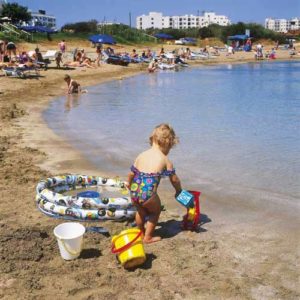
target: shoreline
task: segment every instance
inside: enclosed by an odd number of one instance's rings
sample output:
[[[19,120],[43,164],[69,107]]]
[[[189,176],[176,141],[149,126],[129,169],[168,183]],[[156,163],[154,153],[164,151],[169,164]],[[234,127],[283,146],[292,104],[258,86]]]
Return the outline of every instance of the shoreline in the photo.
[[[39,166],[53,172],[73,172],[73,171],[72,166],[66,162],[72,160],[83,160],[86,162],[79,167],[85,169],[83,170],[94,172],[101,172],[101,170],[92,167],[88,161],[76,150],[48,127],[42,116],[43,111],[48,107],[51,102],[64,95],[66,95],[62,92],[56,92],[45,95],[37,93],[37,97],[41,97],[45,98],[37,103],[26,104],[25,110],[29,113],[16,121],[24,131],[22,139],[25,146],[36,148],[43,152],[48,153],[48,161],[40,164]],[[79,74],[75,74],[84,81],[85,86],[92,86],[102,84],[111,81],[122,80],[128,77],[136,76],[147,71],[145,66],[140,67],[137,65],[133,65],[134,68],[130,69],[130,70],[120,67],[121,73],[117,75],[114,74],[111,78],[102,78],[99,80],[89,78],[96,74],[91,72],[86,76]],[[230,64],[259,63],[268,61],[264,60],[246,59],[236,59],[238,60],[220,61],[192,61],[189,67],[196,68],[203,66],[216,66]],[[275,61],[291,61],[291,59],[285,58],[278,59]],[[54,143],[57,143],[58,145],[51,150],[48,147]],[[60,157],[55,158],[54,152],[60,151]],[[29,132],[34,128],[35,133]],[[45,131],[47,134],[47,139],[45,136]],[[42,143],[38,143],[40,138]],[[71,153],[71,159],[68,157]],[[75,167],[74,172],[78,170]],[[100,67],[100,73],[102,74],[101,69]],[[37,139],[38,137],[38,141],[33,141]],[[58,81],[54,83],[59,83]]]
[[[104,170],[98,170],[85,160],[83,156],[50,129],[42,118],[42,112],[54,99],[62,95],[66,85],[62,79],[66,71],[50,70],[42,74],[46,76],[37,81],[0,78],[7,85],[0,102],[1,110],[0,162],[1,166],[0,176],[1,198],[6,200],[0,202],[0,238],[3,246],[0,252],[3,258],[0,262],[0,295],[6,299],[15,299],[19,297],[26,299],[38,298],[53,299],[54,295],[62,298],[73,297],[80,299],[103,297],[113,297],[117,292],[120,297],[138,299],[152,296],[153,299],[199,299],[200,294],[203,299],[231,298],[248,299],[273,299],[277,298],[294,299],[300,295],[300,291],[297,282],[299,271],[295,262],[297,258],[298,222],[280,212],[262,211],[246,203],[242,208],[234,202],[228,203],[224,200],[202,198],[202,218],[203,224],[199,233],[181,231],[179,227],[181,216],[168,210],[162,214],[157,232],[163,236],[163,241],[146,247],[146,251],[149,258],[146,266],[133,272],[126,272],[117,264],[109,249],[110,240],[93,233],[85,237],[85,248],[95,254],[69,263],[62,262],[57,249],[57,243],[52,234],[54,226],[63,221],[47,218],[34,208],[35,187],[39,180],[65,172],[101,175]],[[101,68],[83,71],[77,70],[69,72],[83,86],[100,84],[112,80],[118,80],[146,71],[138,65],[132,65],[128,68],[102,64]],[[124,223],[106,222],[102,224],[114,235],[127,227]],[[239,61],[228,60],[222,61],[213,61],[208,64],[255,62],[255,60]],[[157,288],[156,293],[146,288],[149,284]],[[137,278],[143,278],[138,291],[136,285]],[[196,67],[207,64],[201,61],[191,65]],[[169,192],[163,192],[167,198],[171,197]],[[111,286],[116,286],[115,291],[111,290]]]
[[[43,111],[48,107],[51,102],[64,95],[62,92],[48,96],[45,102],[43,100],[36,104],[32,103],[27,107],[28,115],[24,117],[18,122],[21,127],[25,129],[23,138],[24,144],[34,148],[36,148],[43,152],[46,152],[49,160],[38,165],[52,172],[66,173],[77,172],[101,172],[101,170],[92,167],[91,164],[86,161],[81,154],[59,136],[52,131],[47,125],[42,116]],[[110,72],[114,75],[109,78],[102,78],[99,80],[92,79],[90,78],[86,79],[85,76],[78,76],[80,82],[84,82],[84,86],[92,86],[115,80],[121,80],[127,77],[136,75],[141,72],[135,68],[131,69],[122,70],[121,75],[116,71]],[[79,163],[80,167],[72,166],[72,161]],[[58,150],[60,155],[56,157]],[[89,77],[93,76],[89,73]]]

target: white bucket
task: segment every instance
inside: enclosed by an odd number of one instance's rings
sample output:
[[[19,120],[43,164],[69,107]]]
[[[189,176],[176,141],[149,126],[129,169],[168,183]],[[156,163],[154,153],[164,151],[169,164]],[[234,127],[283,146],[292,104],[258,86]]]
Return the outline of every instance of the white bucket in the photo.
[[[82,249],[83,239],[83,235],[85,232],[85,227],[79,223],[71,222],[69,223],[63,223],[55,227],[54,231],[54,235],[56,236],[62,258],[66,260],[72,260],[77,258],[80,254]]]

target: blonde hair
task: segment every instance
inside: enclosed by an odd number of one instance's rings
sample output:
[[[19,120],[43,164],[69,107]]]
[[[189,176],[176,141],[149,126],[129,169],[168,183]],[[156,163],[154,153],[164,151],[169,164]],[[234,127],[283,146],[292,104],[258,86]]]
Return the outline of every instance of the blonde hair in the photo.
[[[149,139],[151,147],[155,142],[160,147],[164,149],[170,149],[179,142],[179,138],[176,136],[175,132],[172,127],[169,124],[163,123],[157,126],[156,126],[151,135]]]

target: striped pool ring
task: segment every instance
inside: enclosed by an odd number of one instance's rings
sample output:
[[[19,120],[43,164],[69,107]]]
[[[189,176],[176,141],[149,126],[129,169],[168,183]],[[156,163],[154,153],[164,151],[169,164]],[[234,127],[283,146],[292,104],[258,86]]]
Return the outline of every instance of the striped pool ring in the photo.
[[[136,210],[132,204],[128,191],[126,188],[125,183],[117,178],[108,178],[96,176],[92,176],[73,174],[69,174],[69,175],[57,176],[40,181],[36,188],[36,201],[38,209],[46,215],[52,217],[61,218],[71,220],[88,221],[111,220],[124,220],[134,218]],[[101,186],[106,187],[108,190],[119,191],[122,196],[116,198],[100,197],[93,198],[89,197],[65,195],[63,193],[67,191],[81,189],[90,187],[93,188]]]

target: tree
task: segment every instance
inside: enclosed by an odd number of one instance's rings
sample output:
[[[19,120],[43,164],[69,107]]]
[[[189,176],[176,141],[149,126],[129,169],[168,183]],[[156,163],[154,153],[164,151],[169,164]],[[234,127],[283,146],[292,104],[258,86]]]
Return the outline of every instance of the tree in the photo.
[[[212,31],[209,27],[203,27],[199,29],[199,35],[202,39],[207,38],[215,36],[214,35]]]
[[[87,33],[96,32],[97,30],[97,21],[95,20],[89,20],[91,21],[84,22],[70,23],[66,24],[62,27],[62,31],[66,31],[71,30],[76,33]]]
[[[1,16],[4,17],[9,17],[12,21],[13,24],[17,24],[22,22],[26,22],[30,21],[32,17],[30,12],[28,12],[28,8],[17,4],[18,3],[6,3],[8,4],[3,4]]]

